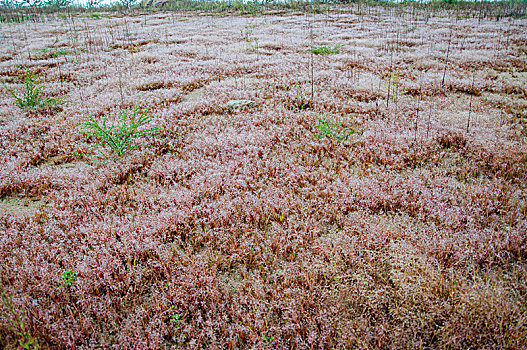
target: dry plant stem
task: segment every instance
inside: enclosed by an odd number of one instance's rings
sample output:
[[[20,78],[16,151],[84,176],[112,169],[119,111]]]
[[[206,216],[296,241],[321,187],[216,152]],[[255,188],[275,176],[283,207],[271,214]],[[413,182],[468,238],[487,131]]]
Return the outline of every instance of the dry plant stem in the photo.
[[[445,85],[445,81],[446,73],[448,67],[449,61],[450,49],[452,38],[452,31],[451,29],[449,36],[449,38],[447,50],[445,62],[441,84],[441,88],[444,89]]]
[[[430,130],[431,124],[432,106],[432,102],[430,102],[428,118],[427,125],[426,135],[426,139],[430,138],[429,137]]]
[[[386,107],[388,110],[389,106],[390,94],[391,86],[392,74],[393,68],[392,64],[393,60],[393,50],[390,50],[390,65],[389,76],[388,87],[386,103]]]
[[[314,103],[314,54],[315,53],[311,52],[310,57],[310,63],[311,87],[311,102]]]
[[[421,88],[419,88],[419,94],[417,104],[415,119],[414,132],[414,143],[417,143],[418,123],[419,120],[420,106],[422,96],[421,92]]]
[[[311,88],[311,102],[313,105],[314,101],[314,54],[313,50],[310,50],[310,68]],[[313,29],[311,19],[310,19],[308,23],[309,23],[309,34],[312,47],[313,47]]]
[[[119,86],[119,90],[121,101],[121,107],[123,107],[125,103],[124,93],[123,90],[123,86],[121,65],[118,65],[118,72]]]
[[[386,105],[387,110],[389,107],[390,94],[391,86],[391,80],[392,76],[390,72],[389,76],[387,92]]]
[[[28,38],[27,34],[26,27],[24,27],[24,32],[23,30],[25,42],[27,44],[28,42]],[[29,50],[29,45],[27,45],[28,48],[27,50],[28,56],[29,61],[32,61],[31,51]]]
[[[467,121],[466,132],[468,133],[469,131],[470,123],[472,108],[472,101],[474,93],[474,92],[475,72],[473,72],[472,83],[471,88],[471,92],[469,100],[469,111]]]

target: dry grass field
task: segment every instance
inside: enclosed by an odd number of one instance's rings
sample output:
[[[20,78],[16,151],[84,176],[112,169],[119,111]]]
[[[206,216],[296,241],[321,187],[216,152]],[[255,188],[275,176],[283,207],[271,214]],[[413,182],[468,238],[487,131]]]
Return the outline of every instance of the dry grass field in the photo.
[[[185,12],[149,12],[48,15],[34,21],[0,23],[0,347],[11,349],[153,349],[176,348],[205,349],[523,349],[527,347],[527,20],[523,18],[483,18],[439,12],[343,7],[319,14],[289,11],[250,16]],[[107,142],[127,130],[129,138],[119,150]],[[230,100],[252,100],[256,105],[238,109],[227,106]],[[134,132],[131,116],[145,117]]]

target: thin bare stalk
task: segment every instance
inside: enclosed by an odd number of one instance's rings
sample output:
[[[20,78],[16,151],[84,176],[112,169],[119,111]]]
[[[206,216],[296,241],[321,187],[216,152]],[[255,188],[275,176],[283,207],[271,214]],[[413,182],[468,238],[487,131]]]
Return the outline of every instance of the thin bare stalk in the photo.
[[[469,112],[468,116],[467,123],[466,131],[468,132],[469,130],[471,117],[472,101],[474,93],[474,86],[475,76],[475,72],[473,72],[473,76],[471,90],[470,98],[469,103]]]
[[[445,80],[446,72],[449,62],[449,57],[451,42],[452,34],[452,30],[451,30],[447,49],[446,60],[443,73],[441,85],[441,89],[443,89],[445,84]]]
[[[422,97],[422,92],[421,85],[420,83],[419,91],[419,95],[417,103],[416,113],[414,129],[414,143],[418,142],[417,141],[418,125],[419,116],[420,112],[420,105]]]
[[[431,122],[432,108],[432,103],[430,103],[429,110],[428,120],[427,123],[426,136],[427,140],[429,138],[429,134]]]

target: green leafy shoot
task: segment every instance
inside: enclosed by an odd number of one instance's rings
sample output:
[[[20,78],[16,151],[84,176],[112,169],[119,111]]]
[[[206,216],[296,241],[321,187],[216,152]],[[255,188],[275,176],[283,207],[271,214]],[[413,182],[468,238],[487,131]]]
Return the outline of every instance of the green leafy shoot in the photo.
[[[181,320],[181,316],[179,314],[175,314],[171,316],[171,321],[174,322],[180,322]]]
[[[30,72],[26,73],[24,86],[23,90],[20,95],[15,93],[12,89],[7,88],[8,91],[12,96],[15,100],[15,102],[19,107],[23,109],[28,108],[36,108],[53,107],[64,102],[60,99],[51,97],[47,98],[42,95],[41,91],[43,87],[36,84],[36,77],[33,73]]]
[[[158,127],[143,129],[139,129],[143,126],[151,122],[153,118],[140,104],[136,104],[133,108],[128,108],[120,112],[118,116],[118,123],[109,125],[107,119],[107,114],[100,123],[92,117],[87,121],[80,124],[83,128],[88,137],[95,137],[101,145],[108,146],[111,154],[122,155],[129,150],[138,148],[141,145],[132,145],[132,140],[145,136],[154,136],[160,131]],[[105,159],[104,153],[94,147]]]
[[[57,57],[70,54],[70,52],[68,51],[63,49],[51,48],[45,47],[47,48],[43,48],[35,50],[38,53],[40,53],[42,59],[56,58]]]
[[[0,291],[1,301],[4,307],[1,314],[6,322],[7,328],[16,334],[20,348],[30,350],[36,350],[40,349],[38,339],[34,337],[26,326],[26,321],[23,313],[20,312],[13,304],[11,296],[6,293],[2,285],[0,285]]]
[[[67,287],[72,286],[73,286],[75,282],[78,277],[74,271],[70,270],[69,270],[65,272],[62,277],[63,281],[63,285]]]
[[[326,45],[317,47],[313,47],[309,50],[314,54],[321,55],[340,54],[340,50],[343,46],[344,45],[340,44],[333,47],[327,46]]]
[[[179,328],[179,324],[181,321],[181,315],[178,313],[176,313],[170,316],[170,321],[176,324],[176,328]],[[170,310],[174,310],[175,308],[175,306],[173,305],[168,309]]]
[[[340,122],[335,122],[331,120],[326,117],[316,117],[319,122],[320,123],[314,127],[318,130],[314,135],[316,138],[320,139],[324,138],[335,139],[339,141],[343,141],[347,139],[350,134],[354,133],[354,130],[352,129],[346,132],[346,131]]]

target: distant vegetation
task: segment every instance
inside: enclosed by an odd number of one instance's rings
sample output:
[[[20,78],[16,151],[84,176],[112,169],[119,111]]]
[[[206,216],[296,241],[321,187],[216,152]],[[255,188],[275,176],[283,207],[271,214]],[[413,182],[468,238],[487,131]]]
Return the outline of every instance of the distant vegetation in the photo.
[[[326,11],[331,7],[340,5],[353,6],[360,12],[373,7],[389,7],[397,9],[409,9],[413,11],[434,11],[446,10],[452,15],[458,17],[466,16],[484,18],[492,17],[497,19],[505,17],[513,17],[518,18],[526,16],[527,1],[521,0],[493,1],[475,1],[453,0],[409,1],[395,2],[380,0],[360,0],[328,1],[321,0],[307,1],[298,0],[282,1],[269,0],[263,1],[254,0],[248,1],[235,0],[231,1],[189,0],[159,0],[155,1],[123,0],[116,0],[109,4],[102,4],[101,0],[89,0],[83,5],[73,5],[72,0],[0,0],[0,21],[17,21],[26,20],[42,14],[75,10],[80,11],[92,10],[103,11],[130,10],[146,10],[191,11],[248,14],[258,14],[270,11],[285,10],[297,10],[316,13],[321,13]]]

